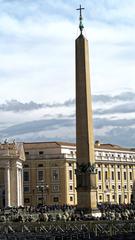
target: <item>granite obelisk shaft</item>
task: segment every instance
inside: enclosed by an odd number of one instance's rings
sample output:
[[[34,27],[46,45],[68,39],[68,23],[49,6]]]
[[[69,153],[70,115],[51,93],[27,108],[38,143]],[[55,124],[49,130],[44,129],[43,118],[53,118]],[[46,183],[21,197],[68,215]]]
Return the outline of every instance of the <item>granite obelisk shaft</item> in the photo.
[[[77,157],[77,188],[78,208],[84,208],[92,210],[92,209],[96,209],[97,205],[96,194],[97,189],[96,188],[96,173],[94,163],[95,165],[94,148],[93,123],[92,112],[92,101],[90,85],[89,57],[88,42],[81,32],[81,34],[76,40],[76,135]]]

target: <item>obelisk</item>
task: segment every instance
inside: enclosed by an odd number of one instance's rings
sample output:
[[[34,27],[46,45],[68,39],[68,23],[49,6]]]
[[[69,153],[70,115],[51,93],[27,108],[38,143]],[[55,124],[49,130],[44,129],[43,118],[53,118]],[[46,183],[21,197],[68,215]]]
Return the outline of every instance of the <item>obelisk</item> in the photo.
[[[76,51],[76,109],[76,136],[77,158],[77,167],[76,171],[77,179],[77,189],[78,209],[86,209],[90,212],[97,208],[97,203],[96,194],[97,190],[96,185],[96,172],[95,165],[94,146],[93,126],[92,109],[92,101],[90,85],[89,57],[88,45],[88,41],[83,35],[82,13],[82,9],[80,4],[79,12],[80,10],[80,24],[79,26],[80,30],[80,34],[75,43]]]

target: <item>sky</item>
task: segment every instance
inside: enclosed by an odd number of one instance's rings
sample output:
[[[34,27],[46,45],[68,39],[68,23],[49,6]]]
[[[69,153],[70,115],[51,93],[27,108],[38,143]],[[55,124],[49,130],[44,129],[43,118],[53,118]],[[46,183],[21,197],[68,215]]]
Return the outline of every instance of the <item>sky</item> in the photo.
[[[75,40],[79,34],[79,14],[76,10],[81,3],[85,9],[83,12],[84,36],[89,40],[90,62],[90,69],[93,103],[94,138],[104,143],[110,143],[128,147],[135,147],[135,29],[135,0],[83,0],[82,2],[75,0],[0,0],[0,141],[2,142],[6,139],[12,142],[14,138],[18,141],[30,142],[35,141],[60,141],[75,142]]]

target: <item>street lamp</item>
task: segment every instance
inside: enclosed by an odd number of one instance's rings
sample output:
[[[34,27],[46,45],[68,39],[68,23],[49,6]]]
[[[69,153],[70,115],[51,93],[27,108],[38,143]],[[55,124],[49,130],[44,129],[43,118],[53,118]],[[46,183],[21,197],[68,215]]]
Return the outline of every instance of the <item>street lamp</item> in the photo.
[[[36,186],[38,191],[41,192],[42,196],[42,207],[44,204],[44,192],[48,190],[49,189],[49,185],[47,184],[43,184],[45,185],[38,185]]]

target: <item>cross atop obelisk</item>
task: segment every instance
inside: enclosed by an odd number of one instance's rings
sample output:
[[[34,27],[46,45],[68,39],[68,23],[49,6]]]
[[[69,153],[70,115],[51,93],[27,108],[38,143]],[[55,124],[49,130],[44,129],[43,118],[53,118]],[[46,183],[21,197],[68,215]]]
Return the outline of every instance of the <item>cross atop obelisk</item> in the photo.
[[[77,9],[75,9],[80,11],[80,15],[79,19],[80,21],[79,26],[81,34],[82,34],[83,29],[84,27],[82,21],[83,20],[82,15],[82,10],[83,10],[85,9],[81,7],[81,4],[80,7]]]

